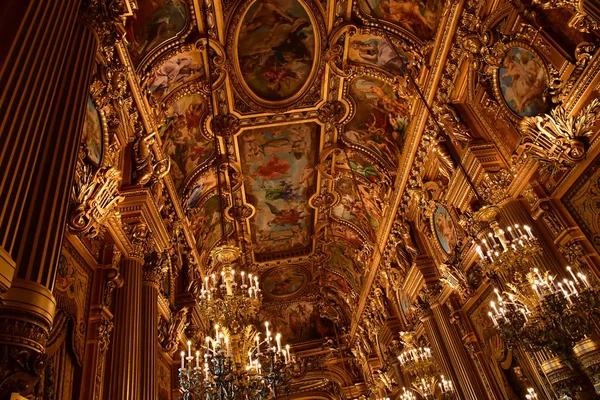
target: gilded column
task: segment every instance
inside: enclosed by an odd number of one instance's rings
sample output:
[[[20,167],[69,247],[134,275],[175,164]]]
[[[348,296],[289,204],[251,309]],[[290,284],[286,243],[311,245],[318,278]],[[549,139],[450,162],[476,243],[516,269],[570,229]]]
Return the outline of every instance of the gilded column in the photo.
[[[421,309],[421,320],[435,359],[439,365],[441,372],[446,378],[451,380],[455,385],[458,397],[460,399],[464,398],[460,385],[456,384],[459,382],[454,372],[450,358],[444,343],[439,329],[433,316],[432,310],[425,303]]]
[[[15,391],[27,396],[33,391],[45,361],[44,351],[48,334],[53,322],[56,302],[52,294],[57,264],[65,226],[77,149],[80,143],[88,91],[97,43],[93,32],[78,20],[80,0],[49,0],[44,2],[22,1],[8,23],[8,35],[0,48],[3,59],[0,71],[0,177],[0,292],[4,304],[0,308],[0,363],[3,367],[0,372],[0,399]]]
[[[142,307],[143,311],[142,320],[142,347],[141,370],[141,400],[156,400],[158,397],[158,387],[156,363],[157,357],[158,335],[158,303],[159,287],[164,275],[168,268],[168,259],[160,256],[155,259],[150,261],[145,264],[143,272],[142,299]]]
[[[439,329],[446,349],[447,349],[453,370],[457,378],[457,386],[461,386],[460,387],[465,399],[477,400],[487,398],[486,392],[482,387],[477,371],[473,366],[469,356],[456,329],[452,324],[450,318],[450,312],[447,306],[443,304],[436,303],[431,305],[433,316]]]
[[[142,319],[142,277],[144,265],[143,254],[141,250],[137,250],[121,261],[120,271],[123,281],[123,287],[116,292],[114,314],[114,329],[111,359],[107,376],[108,390],[104,390],[106,400],[122,400],[141,399],[141,389]]]

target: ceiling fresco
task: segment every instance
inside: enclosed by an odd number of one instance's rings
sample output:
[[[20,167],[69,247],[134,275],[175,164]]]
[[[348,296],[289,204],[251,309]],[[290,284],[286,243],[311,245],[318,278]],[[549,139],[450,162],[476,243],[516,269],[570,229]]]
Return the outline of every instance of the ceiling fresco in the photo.
[[[305,6],[297,0],[270,0],[266,1],[256,1],[247,9],[238,32],[237,54],[239,65],[244,81],[251,91],[260,98],[269,101],[275,101],[287,99],[297,93],[305,85],[313,68],[315,56],[315,38],[311,20]]]
[[[159,128],[163,152],[172,159],[171,172],[176,188],[180,188],[187,175],[199,165],[207,161],[214,151],[214,140],[206,136],[202,129],[201,122],[206,110],[206,101],[200,94],[191,94],[182,97],[171,104],[166,110],[164,121]]]
[[[309,250],[314,211],[308,207],[308,198],[311,188],[317,183],[315,170],[320,132],[320,126],[312,122],[304,124],[295,124],[244,131],[238,138],[240,149],[240,156],[243,161],[242,169],[245,179],[246,201],[254,206],[257,212],[250,222],[250,228],[257,258],[266,253],[283,252],[301,249]]]
[[[129,53],[133,60],[136,64],[140,61],[148,54],[167,41],[171,40],[184,30],[188,24],[189,16],[189,4],[182,0],[142,0],[138,2],[138,8],[131,19],[128,20],[127,29],[127,37],[129,44]]]
[[[421,41],[432,39],[436,32],[441,18],[444,2],[443,0],[408,1],[388,0],[368,0],[376,15],[381,19],[403,30],[404,32],[412,35]],[[368,6],[361,2],[358,5],[365,16],[370,14]]]
[[[162,101],[171,93],[182,87],[190,82],[203,78],[205,73],[202,57],[202,52],[199,50],[192,50],[188,51],[184,51],[168,58],[165,62],[158,65],[151,73],[148,81],[148,89],[152,96],[156,98],[156,101]]]
[[[370,77],[357,77],[350,82],[349,95],[356,108],[354,116],[346,126],[344,137],[352,143],[358,145],[363,146],[393,171],[397,167],[405,139],[405,134],[408,123],[409,104],[399,98],[390,85],[378,79]]]
[[[423,44],[433,39],[441,17],[442,1],[401,2],[392,0],[369,0],[385,26],[365,27],[374,22],[364,1],[339,3],[309,0],[244,0],[219,3],[177,0],[138,0],[138,8],[127,27],[129,50],[148,97],[146,101],[155,108],[156,133],[164,155],[170,157],[170,190],[178,194],[203,265],[208,265],[210,249],[222,242],[220,207],[228,208],[225,237],[242,242],[248,253],[248,267],[259,273],[265,296],[264,316],[293,343],[305,343],[333,335],[333,320],[350,321],[367,281],[369,262],[358,255],[377,241],[389,209],[387,203],[409,142],[413,105],[404,78],[410,69],[423,65]],[[202,7],[205,7],[210,49],[207,53]],[[399,49],[398,55],[388,44],[381,29],[385,29]],[[328,314],[318,304],[336,304]],[[228,173],[215,169],[226,161]],[[234,190],[228,190],[226,182],[233,182]]]

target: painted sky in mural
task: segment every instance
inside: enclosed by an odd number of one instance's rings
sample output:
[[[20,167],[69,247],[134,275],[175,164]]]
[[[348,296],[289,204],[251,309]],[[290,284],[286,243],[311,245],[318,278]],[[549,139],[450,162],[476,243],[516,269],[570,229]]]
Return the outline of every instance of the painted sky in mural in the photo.
[[[369,0],[375,12],[378,17],[407,30],[421,40],[425,40],[433,38],[437,30],[443,9],[444,0],[411,0],[407,1],[397,0]]]
[[[306,9],[296,0],[259,0],[252,4],[243,19],[238,38],[238,57],[243,78],[253,92],[259,97],[269,101],[275,101],[288,98],[300,90],[308,78],[313,64],[315,45],[314,31]]]
[[[337,181],[335,186],[340,195],[340,203],[334,207],[334,216],[348,221],[358,226],[373,242],[376,237],[376,233],[382,213],[381,207],[376,200],[376,191],[374,186],[366,184],[358,179],[355,181],[349,176],[344,176]],[[357,186],[360,196],[357,192]]]
[[[194,168],[208,159],[214,150],[214,140],[204,137],[201,127],[202,116],[206,106],[203,98],[199,95],[188,95],[174,102],[166,111],[166,119],[159,129],[164,153],[172,158],[171,172],[176,188],[179,188],[184,179]]]
[[[217,195],[213,195],[189,214],[190,224],[192,228],[192,232],[196,240],[199,252],[208,251],[217,240],[221,238],[221,231],[219,207],[219,198]]]
[[[356,111],[352,119],[346,126],[345,137],[358,145],[366,146],[381,158],[382,162],[391,163],[390,167],[394,168],[398,165],[405,138],[405,132],[408,125],[408,103],[399,98],[388,84],[375,78],[367,77],[358,77],[353,80],[349,88],[349,92],[356,105]]]
[[[327,246],[327,251],[330,255],[327,265],[328,269],[339,272],[358,292],[362,285],[362,277],[363,267],[356,258],[356,249],[342,242],[335,242]]]
[[[308,188],[315,184],[316,176],[314,169],[317,161],[316,148],[318,141],[320,127],[315,123],[306,123],[249,130],[242,133],[239,140],[241,159],[245,161],[242,167],[245,177],[246,200],[257,208],[257,212],[251,221],[253,240],[255,244],[255,254],[277,252],[309,246],[312,226],[313,212],[308,205]]]
[[[129,51],[135,63],[139,61],[147,54],[163,42],[173,37],[185,27],[188,11],[188,6],[183,0],[140,0],[138,3],[138,8],[133,17],[128,19],[127,24],[127,39],[129,43]]]

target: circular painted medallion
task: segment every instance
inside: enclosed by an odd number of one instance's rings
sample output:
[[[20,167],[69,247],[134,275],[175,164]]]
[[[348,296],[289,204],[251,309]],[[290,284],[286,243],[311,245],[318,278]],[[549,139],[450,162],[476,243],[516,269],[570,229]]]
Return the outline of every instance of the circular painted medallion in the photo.
[[[432,217],[433,219],[432,223],[434,232],[439,243],[442,248],[447,254],[451,254],[454,250],[457,244],[457,236],[453,221],[447,210],[442,205],[438,205]]]
[[[300,291],[304,286],[307,281],[306,273],[301,269],[296,267],[277,267],[267,272],[262,279],[262,289],[269,295],[275,297],[285,297],[290,296]]]
[[[316,42],[313,25],[305,6],[297,0],[257,0],[249,6],[243,18],[238,32],[237,45],[237,57],[241,74],[244,82],[252,92],[259,98],[269,102],[275,102],[289,99],[300,92],[307,82],[313,68]]]
[[[545,66],[539,57],[527,48],[517,46],[509,48],[505,54],[501,67],[498,70],[498,83],[501,96],[511,111],[521,117],[532,116],[545,112],[548,106],[545,96],[545,92],[548,87],[548,75]]]

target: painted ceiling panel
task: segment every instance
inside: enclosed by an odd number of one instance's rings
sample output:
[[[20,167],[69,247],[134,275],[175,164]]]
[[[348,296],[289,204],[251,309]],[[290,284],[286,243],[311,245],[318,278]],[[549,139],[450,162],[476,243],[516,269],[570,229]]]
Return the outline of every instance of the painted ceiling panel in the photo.
[[[138,3],[138,9],[134,14],[133,18],[128,19],[127,30],[127,39],[129,42],[129,53],[136,64],[140,61],[148,54],[165,42],[173,38],[185,29],[189,16],[189,7],[187,3],[181,0],[140,0]]]
[[[250,5],[242,21],[238,35],[237,55],[239,59],[239,66],[245,83],[254,94],[260,98],[269,101],[275,101],[288,99],[300,91],[307,81],[313,67],[315,55],[315,38],[311,20],[304,6],[297,0],[258,0]]]
[[[351,81],[348,93],[354,102],[356,109],[353,117],[346,126],[344,134],[345,138],[355,145],[363,146],[372,154],[391,169],[397,168],[401,152],[403,148],[408,121],[409,104],[398,97],[390,85],[374,77],[360,76]]]
[[[316,185],[317,175],[315,171],[321,126],[312,122],[304,124],[298,124],[256,129],[245,131],[238,137],[238,141],[245,182],[246,201],[254,206],[257,211],[250,223],[256,258],[269,253],[289,252],[293,250],[304,249],[306,253],[310,250],[314,211],[308,206],[309,190]]]
[[[381,19],[399,28],[420,40],[428,40],[433,38],[437,30],[442,15],[444,0],[409,1],[387,0],[368,0],[376,15]],[[367,5],[363,4],[359,2],[363,15],[369,15],[370,11]]]
[[[171,158],[171,172],[176,188],[180,188],[186,176],[198,166],[207,161],[214,151],[214,140],[208,137],[202,132],[201,121],[206,109],[206,104],[204,98],[196,93],[182,97],[170,105],[165,113],[165,120],[158,130],[161,137],[163,152]]]

